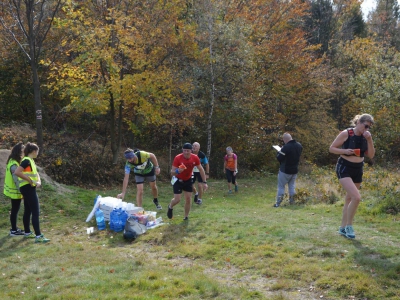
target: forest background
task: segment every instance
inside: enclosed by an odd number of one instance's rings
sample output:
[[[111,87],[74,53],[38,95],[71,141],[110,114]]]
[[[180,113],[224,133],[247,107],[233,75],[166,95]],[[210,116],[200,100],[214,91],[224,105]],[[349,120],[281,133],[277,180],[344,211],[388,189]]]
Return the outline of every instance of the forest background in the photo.
[[[128,147],[142,149],[157,154],[162,169],[161,180],[169,178],[171,161],[184,142],[198,141],[209,158],[212,178],[222,176],[223,156],[228,145],[239,155],[239,174],[258,174],[276,172],[277,165],[271,145],[282,144],[281,135],[287,131],[304,146],[302,165],[332,165],[336,158],[328,153],[329,146],[339,131],[345,129],[356,114],[369,113],[376,117],[372,133],[377,151],[374,161],[367,162],[396,168],[400,157],[399,119],[400,57],[399,4],[394,0],[378,0],[376,7],[363,19],[360,0],[295,0],[289,1],[267,0],[234,1],[218,0],[156,1],[111,0],[83,1],[57,0],[17,1],[0,1],[0,80],[1,148],[10,148],[23,137],[23,142],[37,142],[42,150],[38,163],[48,174],[61,183],[80,185],[105,185],[122,182],[123,151]]]

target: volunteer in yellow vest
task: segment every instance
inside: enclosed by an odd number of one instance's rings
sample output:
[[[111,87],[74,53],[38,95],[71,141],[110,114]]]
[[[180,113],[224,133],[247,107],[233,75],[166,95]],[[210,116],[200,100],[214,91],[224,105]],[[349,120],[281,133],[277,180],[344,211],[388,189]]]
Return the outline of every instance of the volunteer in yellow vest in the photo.
[[[34,160],[38,155],[39,151],[39,148],[36,144],[27,142],[24,151],[25,155],[15,173],[19,178],[19,183],[20,191],[24,199],[24,210],[23,221],[25,232],[25,238],[35,238],[35,243],[45,243],[50,241],[41,234],[39,220],[39,212],[40,212],[38,196],[36,192],[36,187],[41,187],[41,181]],[[30,220],[32,216],[32,223],[35,233],[30,231]]]
[[[7,163],[5,175],[4,190],[3,192],[5,196],[11,199],[11,205],[10,224],[11,222],[10,236],[23,236],[25,232],[17,227],[17,219],[22,199],[22,195],[19,190],[18,177],[14,173],[17,168],[20,164],[23,154],[24,146],[22,142],[20,142],[13,147],[7,161]]]

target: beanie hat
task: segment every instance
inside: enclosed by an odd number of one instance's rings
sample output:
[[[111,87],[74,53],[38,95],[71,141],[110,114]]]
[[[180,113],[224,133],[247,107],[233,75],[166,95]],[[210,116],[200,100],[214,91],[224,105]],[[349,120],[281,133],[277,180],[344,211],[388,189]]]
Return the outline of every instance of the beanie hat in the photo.
[[[192,144],[188,143],[185,143],[182,148],[185,149],[190,149],[191,151],[192,147]]]

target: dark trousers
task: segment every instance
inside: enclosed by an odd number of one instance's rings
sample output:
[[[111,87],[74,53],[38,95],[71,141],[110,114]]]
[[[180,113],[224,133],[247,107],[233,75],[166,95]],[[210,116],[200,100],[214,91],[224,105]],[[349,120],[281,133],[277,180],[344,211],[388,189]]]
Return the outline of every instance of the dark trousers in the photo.
[[[11,212],[10,217],[11,229],[12,231],[16,231],[17,229],[17,218],[21,203],[22,200],[20,199],[11,199]]]
[[[30,233],[30,220],[32,216],[32,223],[35,234],[37,236],[41,235],[40,227],[39,222],[39,213],[40,209],[39,204],[39,200],[36,192],[36,188],[29,185],[25,185],[20,187],[20,191],[24,198],[24,209],[23,221],[25,233]]]
[[[226,169],[226,177],[229,184],[231,182],[236,185],[236,176],[234,175],[234,171],[230,171],[229,169]]]

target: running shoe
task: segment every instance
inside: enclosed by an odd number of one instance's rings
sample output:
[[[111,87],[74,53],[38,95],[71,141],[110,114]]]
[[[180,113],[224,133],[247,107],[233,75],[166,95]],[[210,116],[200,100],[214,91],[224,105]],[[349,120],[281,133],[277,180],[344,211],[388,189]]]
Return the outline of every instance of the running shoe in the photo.
[[[24,236],[24,238],[35,238],[36,237],[34,233],[32,232],[28,232],[30,233],[25,233]]]
[[[24,236],[25,234],[24,230],[18,229],[14,231],[12,230],[10,230],[10,236]]]
[[[350,225],[349,225],[345,227],[346,237],[352,239],[356,238],[355,237],[355,235],[353,227]]]
[[[35,237],[35,243],[46,243],[50,241],[51,240],[46,238],[42,235],[44,234],[41,235],[37,237]]]
[[[280,205],[276,203],[272,206],[276,208],[280,206]]]
[[[341,235],[346,237],[346,232],[345,228],[341,227],[339,227],[339,229],[338,233],[341,234]]]
[[[195,203],[199,205],[203,204],[202,203],[202,199],[198,199]]]
[[[168,208],[167,217],[170,219],[172,219],[173,215],[173,210],[168,204]]]
[[[228,194],[232,194],[232,190],[230,190],[229,189]]]
[[[158,210],[162,210],[162,206],[160,205],[158,201],[153,200],[153,202]]]
[[[182,220],[184,221],[188,221],[189,220],[188,217],[186,217]]]

